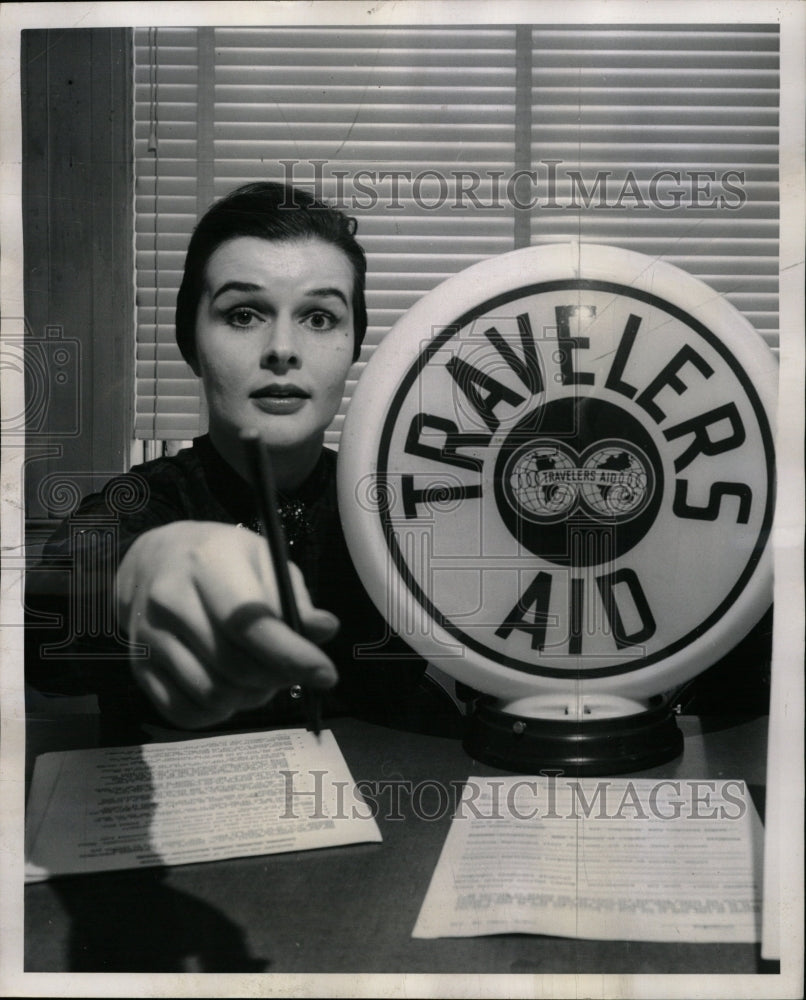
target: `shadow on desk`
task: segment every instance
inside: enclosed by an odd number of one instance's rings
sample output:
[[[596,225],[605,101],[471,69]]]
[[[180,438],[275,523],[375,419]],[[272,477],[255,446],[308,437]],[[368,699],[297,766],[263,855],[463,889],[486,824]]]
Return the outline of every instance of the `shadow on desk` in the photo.
[[[64,934],[36,934],[36,946],[25,949],[25,972],[64,970],[81,972],[264,972],[269,962],[249,954],[243,929],[212,904],[166,884],[169,869],[156,867],[147,869],[53,878],[47,888],[63,912]],[[34,703],[41,712],[28,715],[26,777],[29,783],[36,755],[59,746],[62,750],[96,746],[98,739],[97,707],[83,699],[39,699]],[[54,927],[54,908],[39,912],[46,897],[33,893],[25,901],[26,929]],[[150,781],[150,772],[145,765],[132,780]]]
[[[258,972],[267,970],[269,962],[249,954],[242,930],[215,907],[165,884],[165,869],[154,868],[147,871],[62,878],[53,881],[52,887],[69,919],[66,964],[73,972]],[[27,954],[26,971],[41,971],[39,954]],[[36,913],[26,913],[26,919],[36,919]]]

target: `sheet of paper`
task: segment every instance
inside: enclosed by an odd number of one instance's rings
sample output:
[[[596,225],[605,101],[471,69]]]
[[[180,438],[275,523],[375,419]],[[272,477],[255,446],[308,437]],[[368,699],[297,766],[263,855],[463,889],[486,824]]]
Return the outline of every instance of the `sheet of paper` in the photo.
[[[187,863],[381,840],[380,832],[368,808],[355,806],[362,801],[332,732],[324,731],[319,739],[304,730],[281,730],[132,746],[42,754],[36,761],[26,815],[26,881],[37,881],[56,875]]]
[[[524,933],[606,940],[753,942],[759,940],[762,825],[743,782],[634,779],[489,778],[471,777],[467,781],[413,933],[414,938],[461,937],[508,933]]]

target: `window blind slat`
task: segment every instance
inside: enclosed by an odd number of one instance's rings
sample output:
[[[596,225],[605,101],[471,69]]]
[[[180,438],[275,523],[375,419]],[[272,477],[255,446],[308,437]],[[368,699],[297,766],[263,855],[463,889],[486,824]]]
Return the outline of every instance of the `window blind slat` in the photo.
[[[567,168],[581,164],[593,169],[593,176],[597,167],[618,166],[639,176],[649,179],[663,169],[682,167],[686,169],[706,170],[710,167],[733,168],[737,160],[750,168],[757,168],[756,177],[774,180],[777,174],[777,151],[774,147],[749,145],[744,151],[736,144],[711,144],[707,158],[696,144],[648,144],[644,146],[627,144],[586,144],[584,148],[584,158],[574,154],[573,143],[541,143],[536,146],[542,159],[562,159]],[[643,153],[647,157],[639,169],[635,170],[636,158]]]
[[[675,24],[657,24],[652,26],[607,28],[541,26],[534,29],[535,47],[538,52],[545,48],[575,50],[590,53],[616,48],[635,51],[662,50],[670,52],[691,50],[705,52],[716,49],[740,53],[752,52],[764,49],[778,53],[777,26],[773,24],[727,25],[705,28]]]
[[[468,141],[422,141],[417,144],[418,157],[406,157],[407,167],[416,171],[421,167],[442,166],[446,173],[461,163],[470,163],[477,167],[497,165],[511,148],[510,143],[485,143],[477,139]],[[342,153],[344,160],[363,164],[362,169],[378,164],[393,164],[398,169],[402,141],[380,140],[359,141],[352,138],[348,141],[334,139],[328,143],[308,139],[306,143],[309,154],[306,159],[332,159],[336,153]],[[251,141],[220,140],[214,142],[215,154],[223,169],[245,169],[257,159],[260,166],[268,159],[278,161],[288,156],[289,141],[287,137],[274,140],[262,139]],[[302,137],[294,133],[295,144]]]
[[[398,154],[401,142],[408,141],[443,143],[447,141],[456,143],[471,141],[488,145],[492,143],[508,141],[511,136],[512,116],[508,122],[500,119],[486,126],[483,138],[479,137],[477,123],[412,122],[377,122],[356,124],[350,131],[351,141],[362,142],[384,141],[397,146]],[[293,123],[293,134],[307,142],[344,141],[344,125],[322,119]],[[253,123],[244,121],[231,122],[219,119],[215,127],[215,140],[222,143],[251,143],[255,141]]]
[[[513,33],[511,29],[490,27],[483,30],[452,25],[448,27],[432,27],[420,28],[404,27],[375,29],[370,27],[322,28],[273,26],[269,28],[217,28],[216,33],[217,45],[235,52],[240,49],[272,51],[290,46],[338,52],[347,49],[354,52],[365,51],[386,51],[399,48],[419,51],[424,44],[454,51],[480,47],[498,49],[509,53]]]
[[[178,82],[162,81],[158,74],[158,78],[155,83],[160,92],[160,101],[164,100],[171,104],[180,104],[185,105],[191,102],[196,102],[198,93],[196,82]],[[135,100],[146,104],[150,104],[150,96],[153,84],[146,81],[140,82],[136,81],[134,89],[135,93]]]
[[[591,48],[577,48],[563,47],[555,43],[553,47],[541,47],[538,40],[533,49],[534,66],[541,72],[548,70],[567,71],[569,63],[582,64],[593,62],[602,69],[635,71],[638,66],[652,73],[676,71],[687,63],[696,65],[702,73],[727,72],[730,80],[739,79],[742,72],[769,71],[776,73],[778,68],[778,54],[777,45],[765,51],[762,46],[742,53],[740,67],[736,69],[736,51],[733,38],[726,44],[726,35],[721,35],[709,48],[688,46],[685,40],[678,39],[678,47],[662,52],[652,46],[636,47],[634,38],[630,37],[630,47],[612,44],[610,48],[594,47],[595,55],[591,56]]]
[[[595,86],[577,87],[570,80],[567,86],[547,85],[542,89],[541,99],[548,104],[567,105],[569,114],[576,116],[580,104],[588,103],[607,107],[611,105],[635,105],[637,96],[641,98],[640,103],[645,106],[650,103],[658,106],[671,105],[679,108],[691,97],[689,89],[682,87],[669,88],[653,87],[629,87],[604,84],[600,89]],[[707,104],[718,107],[722,105],[737,108],[748,106],[760,106],[772,109],[777,107],[777,94],[770,89],[758,91],[752,88],[727,88],[712,87],[698,89],[698,98]]]
[[[344,132],[346,122],[352,127],[383,125],[389,123],[395,125],[425,124],[464,125],[472,127],[514,122],[513,106],[506,104],[488,104],[477,106],[472,104],[454,103],[450,107],[435,103],[425,104],[418,100],[418,90],[412,89],[412,103],[376,103],[371,94],[358,95],[361,99],[341,102],[338,126]],[[325,113],[320,103],[303,103],[295,99],[297,91],[287,95],[281,106],[273,102],[256,100],[238,101],[230,94],[226,103],[219,103],[216,110],[220,122],[269,124],[280,123],[287,128],[308,122],[333,124],[332,108]]]
[[[359,102],[368,89],[366,84],[345,85],[341,83],[312,87],[306,79],[296,84],[254,85],[237,84],[217,86],[218,99],[243,103],[276,99],[283,102],[292,96],[295,101],[329,107],[350,102]],[[462,85],[458,80],[451,84],[445,82],[422,84],[414,78],[407,84],[377,87],[373,89],[372,103],[378,105],[404,103],[407,95],[416,87],[418,103],[433,103],[443,108],[447,104],[461,104],[470,103],[505,105],[510,94],[507,87],[499,85],[487,87],[475,83]],[[173,89],[178,96],[182,88],[177,84]]]
[[[217,90],[225,94],[236,88],[251,87],[268,89],[297,88],[303,72],[307,86],[335,86],[337,93],[359,87],[363,89],[400,88],[445,86],[451,88],[467,88],[469,71],[473,73],[473,90],[483,90],[492,87],[503,88],[510,84],[514,76],[514,68],[499,62],[497,56],[489,59],[489,65],[484,65],[484,59],[473,58],[474,53],[463,53],[463,58],[452,58],[450,63],[443,62],[432,65],[412,60],[405,65],[392,65],[384,58],[383,62],[373,61],[371,65],[324,65],[304,58],[301,66],[299,56],[288,65],[271,61],[263,65],[245,65],[241,63],[231,66],[219,62],[217,72]],[[177,82],[184,82],[184,73],[178,70],[173,74]]]
[[[696,105],[647,106],[636,101],[631,104],[614,106],[579,103],[572,112],[564,105],[545,105],[541,109],[539,126],[558,125],[580,130],[603,125],[611,127],[621,124],[637,126],[676,127],[710,127],[713,122],[717,122],[716,127],[737,127],[741,128],[758,125],[776,127],[778,123],[778,106],[759,107],[743,105],[731,106],[698,101]]]

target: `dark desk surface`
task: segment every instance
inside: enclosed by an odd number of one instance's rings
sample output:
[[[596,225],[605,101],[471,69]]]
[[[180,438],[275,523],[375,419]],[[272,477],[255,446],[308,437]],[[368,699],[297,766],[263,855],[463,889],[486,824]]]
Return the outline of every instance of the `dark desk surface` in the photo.
[[[411,933],[450,825],[449,812],[434,821],[418,818],[405,794],[400,799],[404,820],[377,816],[384,842],[151,870],[65,878],[28,886],[25,893],[26,971],[382,973],[696,973],[753,973],[759,970],[759,945],[591,941],[522,935],[456,939],[414,940]],[[471,774],[502,774],[467,757],[457,741],[383,728],[343,718],[331,724],[355,781],[385,782],[460,781]],[[685,751],[676,761],[640,773],[641,777],[745,779],[763,816],[767,718],[732,722],[682,717]]]

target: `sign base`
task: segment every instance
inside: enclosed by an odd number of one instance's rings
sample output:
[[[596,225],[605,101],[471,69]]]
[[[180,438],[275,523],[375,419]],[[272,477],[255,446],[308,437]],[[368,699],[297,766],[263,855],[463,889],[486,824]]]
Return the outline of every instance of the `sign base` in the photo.
[[[491,701],[480,698],[469,709],[464,747],[467,753],[476,760],[516,773],[535,774],[550,771],[559,771],[568,776],[602,776],[642,770],[661,764],[679,755],[683,749],[683,737],[677,725],[676,717],[667,703],[633,715],[600,719],[564,721],[518,715],[502,711]]]

